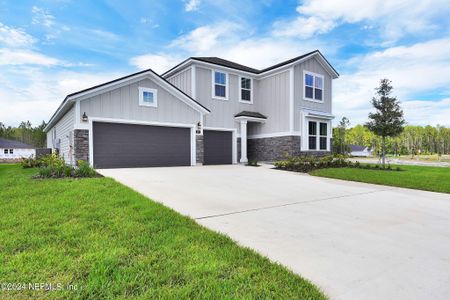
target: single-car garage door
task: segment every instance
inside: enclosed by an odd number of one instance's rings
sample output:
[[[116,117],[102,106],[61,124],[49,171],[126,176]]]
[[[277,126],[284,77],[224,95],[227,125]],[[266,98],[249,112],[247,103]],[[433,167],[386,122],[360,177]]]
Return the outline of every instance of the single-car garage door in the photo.
[[[187,166],[191,165],[191,135],[190,128],[171,127],[129,124],[93,122],[93,160],[95,168],[111,168],[144,167],[179,166]]]
[[[223,131],[203,130],[204,144],[204,165],[223,164],[232,164],[232,131]]]

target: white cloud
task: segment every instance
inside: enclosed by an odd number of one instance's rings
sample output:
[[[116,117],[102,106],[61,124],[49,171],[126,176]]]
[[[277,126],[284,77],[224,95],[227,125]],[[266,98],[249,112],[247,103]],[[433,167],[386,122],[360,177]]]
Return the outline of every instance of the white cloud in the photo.
[[[450,124],[450,114],[445,115],[450,109],[450,104],[445,95],[450,83],[450,38],[444,38],[407,46],[399,46],[357,57],[349,61],[347,66],[349,70],[334,82],[334,112],[339,118],[344,115],[350,118],[353,124],[362,123],[367,120],[367,114],[371,109],[370,100],[374,94],[374,88],[378,85],[380,78],[388,78],[393,81],[394,93],[401,101],[404,108],[407,121],[414,124],[442,123]],[[420,95],[435,94],[440,91],[444,92],[441,100],[427,101],[420,99]]]
[[[236,31],[240,31],[241,26],[235,23],[227,22],[221,22],[216,24],[198,27],[189,33],[178,38],[171,43],[170,47],[176,48],[181,48],[186,51],[193,53],[202,53],[208,51],[216,46],[220,43],[228,42],[237,38]]]
[[[51,116],[67,94],[99,84],[124,75],[125,74],[112,73],[104,72],[100,73],[78,72],[67,71],[49,72],[48,70],[35,67],[15,67],[4,69],[0,77],[0,107],[5,108],[0,110],[0,120],[7,125],[17,126],[20,121],[25,120],[29,120],[35,125],[39,124],[42,120],[48,121]],[[11,106],[11,98],[15,102]]]
[[[150,68],[154,71],[158,73],[162,73],[166,71],[180,62],[185,59],[175,55],[165,54],[146,54],[144,55],[137,56],[130,59],[130,64],[136,67],[141,70]]]
[[[12,28],[1,23],[0,24],[0,44],[3,44],[4,46],[11,47],[28,47],[32,45],[36,41],[32,36],[28,34],[24,31],[20,29],[14,28]]]
[[[64,64],[57,59],[44,55],[34,51],[29,50],[7,49],[0,49],[0,65],[22,65],[27,64],[34,65],[51,66]]]
[[[199,7],[201,2],[200,0],[188,0],[185,5],[185,11],[189,12],[192,11],[198,10]]]
[[[297,36],[303,38],[309,38],[316,34],[320,34],[325,33],[329,31],[334,28],[337,24],[334,20],[324,19],[320,17],[314,16],[308,17],[299,17],[292,21],[275,21],[273,35],[278,36],[290,37]]]
[[[393,41],[408,33],[416,34],[423,33],[427,33],[436,28],[435,22],[436,18],[441,17],[444,22],[450,8],[450,2],[446,0],[393,0],[389,1],[379,0],[346,0],[342,1],[328,0],[308,0],[299,4],[297,8],[298,16],[296,19],[290,21],[282,20],[275,23],[273,33],[278,36],[299,37],[306,38],[315,34],[326,33],[341,24],[348,23],[367,22],[369,27],[376,23],[381,29],[381,34],[384,39],[388,41]]]
[[[46,9],[35,6],[33,6],[32,9],[33,18],[32,19],[32,24],[37,25],[41,25],[45,27],[52,27],[55,23],[55,17]]]

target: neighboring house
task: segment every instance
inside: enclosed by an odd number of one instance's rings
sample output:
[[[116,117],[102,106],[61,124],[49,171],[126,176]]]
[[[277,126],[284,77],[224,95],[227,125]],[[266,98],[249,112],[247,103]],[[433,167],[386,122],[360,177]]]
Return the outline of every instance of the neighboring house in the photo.
[[[0,160],[14,160],[22,158],[28,158],[35,155],[35,148],[32,146],[18,141],[5,139],[0,137]]]
[[[356,145],[349,145],[350,149],[350,155],[356,157],[367,157],[372,156],[372,149],[368,147]]]
[[[88,161],[97,168],[192,165],[199,164],[228,164],[242,162],[252,159],[268,161],[302,153],[320,154],[329,152],[332,130],[332,80],[340,76],[320,52],[316,50],[265,69],[259,70],[215,57],[191,57],[160,76],[150,69],[129,75],[67,96],[46,126],[48,148],[57,148],[66,161],[72,163],[80,159]]]

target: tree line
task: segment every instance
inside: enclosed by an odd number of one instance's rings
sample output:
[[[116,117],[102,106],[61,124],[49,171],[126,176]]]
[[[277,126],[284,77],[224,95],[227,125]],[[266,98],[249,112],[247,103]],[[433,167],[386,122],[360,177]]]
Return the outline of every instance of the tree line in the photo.
[[[39,125],[33,127],[29,121],[22,121],[18,127],[14,127],[10,126],[6,127],[4,123],[0,122],[0,137],[7,139],[19,141],[36,147],[37,148],[46,148],[46,134],[44,131],[46,124],[44,121]]]
[[[436,126],[416,126],[408,125],[403,127],[403,132],[395,137],[386,137],[386,153],[394,155],[410,155],[412,156],[422,154],[450,154],[450,128],[438,125]],[[381,138],[369,130],[366,126],[358,125],[352,128],[343,128],[341,122],[337,127],[333,128],[333,150],[338,153],[345,153],[349,151],[349,145],[358,145],[368,147],[374,150],[376,154],[381,154],[381,149],[382,143]]]
[[[403,111],[397,98],[392,95],[393,86],[390,80],[386,79],[381,79],[380,84],[375,90],[375,95],[372,99],[371,103],[375,110],[368,115],[369,121],[364,125],[358,125],[349,129],[350,121],[344,116],[337,127],[333,129],[333,151],[344,154],[350,152],[349,145],[353,144],[368,147],[374,150],[376,154],[382,157],[384,166],[385,162],[385,154],[403,155],[436,154],[440,155],[445,154],[450,154],[450,129],[440,125],[434,126],[405,126],[405,121],[403,117]]]

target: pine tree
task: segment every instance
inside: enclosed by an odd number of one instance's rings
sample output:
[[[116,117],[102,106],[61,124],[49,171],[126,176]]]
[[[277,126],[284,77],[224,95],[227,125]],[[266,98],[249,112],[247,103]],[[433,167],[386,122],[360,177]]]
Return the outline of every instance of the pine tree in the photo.
[[[379,87],[376,88],[376,96],[372,98],[371,102],[376,111],[369,113],[369,122],[366,123],[367,128],[375,134],[381,137],[382,141],[382,159],[383,169],[385,166],[386,140],[387,137],[395,137],[402,133],[405,122],[402,109],[397,98],[391,96],[392,90],[393,88],[389,79],[381,79]]]

